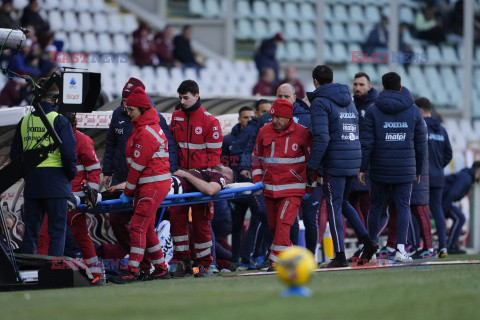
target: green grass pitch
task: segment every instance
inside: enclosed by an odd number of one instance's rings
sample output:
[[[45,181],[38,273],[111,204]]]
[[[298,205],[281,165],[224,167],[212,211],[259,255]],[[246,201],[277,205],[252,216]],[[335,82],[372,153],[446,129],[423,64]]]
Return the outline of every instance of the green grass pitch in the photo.
[[[164,320],[175,319],[195,320],[200,319],[248,320],[265,319],[291,319],[296,320],[329,319],[477,319],[480,311],[480,265],[458,265],[450,266],[408,267],[410,268],[316,273],[308,286],[314,292],[311,298],[292,297],[281,299],[280,294],[286,287],[274,276],[224,278],[220,276],[204,279],[189,278],[120,285],[109,284],[99,287],[7,292],[0,292],[0,319],[10,320],[23,319],[51,320],[58,319],[160,319]],[[480,259],[480,255],[448,256],[448,260]]]

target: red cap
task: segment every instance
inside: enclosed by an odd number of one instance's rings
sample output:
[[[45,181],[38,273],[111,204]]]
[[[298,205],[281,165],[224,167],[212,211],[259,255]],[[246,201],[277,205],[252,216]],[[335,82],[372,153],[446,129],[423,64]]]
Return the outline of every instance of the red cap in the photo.
[[[277,41],[283,42],[284,41],[284,37],[283,37],[282,33],[276,33],[274,37],[274,40]]]
[[[125,85],[122,92],[122,99],[128,98],[135,88],[140,87],[144,89],[145,91],[145,86],[140,80],[133,77],[131,77]]]
[[[126,101],[126,105],[135,107],[148,109],[152,106],[149,98],[145,92],[142,87],[136,87],[127,99]]]
[[[288,100],[282,99],[278,99],[276,100],[275,100],[270,110],[270,113],[273,117],[273,115],[290,119],[293,117],[293,106]]]

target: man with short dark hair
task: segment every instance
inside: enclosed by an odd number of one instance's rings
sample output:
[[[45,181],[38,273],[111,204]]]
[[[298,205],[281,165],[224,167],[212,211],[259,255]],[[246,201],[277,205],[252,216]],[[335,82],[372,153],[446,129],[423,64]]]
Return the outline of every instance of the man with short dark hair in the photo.
[[[412,183],[419,183],[421,171],[427,150],[426,139],[426,125],[410,94],[405,91],[401,91],[401,77],[392,71],[382,76],[382,82],[385,90],[379,95],[377,100],[367,111],[361,133],[362,159],[358,181],[365,186],[365,171],[370,164],[371,196],[371,206],[368,221],[368,230],[371,238],[377,240],[380,227],[380,216],[387,204],[389,192],[393,191],[393,198],[397,213],[397,250],[394,260],[401,262],[407,262],[412,260],[405,251],[405,246],[407,235]]]
[[[307,178],[310,184],[315,178],[315,174],[319,176],[318,180],[323,187],[323,194],[326,199],[329,223],[332,236],[334,242],[335,258],[324,267],[349,267],[345,255],[343,232],[343,221],[342,214],[351,223],[357,234],[364,244],[361,259],[370,260],[375,253],[378,247],[370,238],[366,229],[355,210],[348,201],[351,182],[358,173],[361,157],[358,123],[358,114],[351,98],[348,86],[343,84],[333,83],[333,72],[331,68],[325,65],[319,65],[313,70],[312,75],[315,91],[306,94],[310,101],[313,141],[310,159],[308,163]]]
[[[437,232],[439,245],[438,250],[438,258],[445,258],[448,254],[446,244],[446,228],[445,217],[442,205],[442,198],[444,182],[444,169],[452,159],[452,150],[447,132],[438,119],[432,117],[432,105],[426,97],[422,97],[415,100],[415,104],[420,108],[420,112],[424,118],[426,123],[428,132],[429,176],[429,202],[430,210],[434,218]]]
[[[201,169],[210,169],[214,166],[220,165],[220,160],[223,137],[219,121],[202,107],[198,84],[192,80],[184,80],[177,89],[180,101],[180,110],[176,110],[172,115],[170,129],[179,148],[179,167],[186,170]],[[172,226],[172,237],[174,245],[174,258],[179,260],[175,270],[171,272],[172,276],[177,278],[184,277],[189,273],[190,258],[189,239],[187,224],[189,208],[191,208],[192,216],[194,251],[195,249],[195,259],[200,271],[194,276],[199,277],[211,276],[208,269],[213,259],[211,253],[212,243],[210,221],[213,217],[213,203],[207,203],[199,204],[175,207],[170,208],[170,218]]]

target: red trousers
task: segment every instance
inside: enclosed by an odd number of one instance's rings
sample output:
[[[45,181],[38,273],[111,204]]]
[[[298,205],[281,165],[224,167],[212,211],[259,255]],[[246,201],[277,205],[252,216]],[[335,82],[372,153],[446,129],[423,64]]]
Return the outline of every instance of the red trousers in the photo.
[[[273,242],[271,248],[271,252],[269,256],[269,259],[274,262],[278,262],[278,256],[281,251],[285,250],[292,245],[290,238],[290,229],[294,222],[299,211],[300,205],[302,201],[302,197],[296,196],[291,197],[273,198],[265,197],[265,201],[268,219],[269,229],[271,230],[273,237]]]
[[[145,254],[145,250],[150,254],[151,261],[155,268],[160,268],[167,269],[161,246],[158,238],[155,232],[155,220],[157,209],[166,197],[170,189],[170,181],[167,181],[156,189],[148,189],[148,185],[136,191],[134,199],[134,213],[130,225],[130,250],[128,266],[129,271],[133,273],[138,273],[140,264]]]
[[[432,236],[431,229],[431,222],[428,214],[428,210],[426,205],[412,205],[410,206],[412,214],[416,217],[420,228],[421,235],[424,241],[424,248],[428,249],[433,248]],[[396,210],[394,205],[389,206],[390,217],[388,223],[388,233],[387,246],[391,248],[396,248],[397,241],[396,236]]]
[[[113,232],[118,242],[126,252],[130,252],[130,223],[134,212],[129,211],[127,212],[113,212],[109,214],[109,221]],[[140,269],[146,272],[149,272],[151,267],[151,261],[147,250],[144,255],[142,261],[140,265]]]
[[[174,246],[173,259],[190,260],[191,256],[189,245],[188,228],[188,217],[189,207],[192,211],[193,239],[196,263],[205,267],[209,267],[213,260],[211,253],[212,242],[210,221],[213,217],[213,203],[203,203],[189,206],[176,206],[169,208],[170,214],[171,230],[172,238]]]
[[[83,211],[67,211],[67,223],[70,227],[75,240],[79,248],[85,263],[94,277],[102,276],[102,269],[101,264],[98,258],[91,238],[90,238],[86,219],[86,215]],[[46,214],[42,224],[37,251],[38,254],[48,255],[48,250],[50,241],[50,237],[48,234],[48,217]]]

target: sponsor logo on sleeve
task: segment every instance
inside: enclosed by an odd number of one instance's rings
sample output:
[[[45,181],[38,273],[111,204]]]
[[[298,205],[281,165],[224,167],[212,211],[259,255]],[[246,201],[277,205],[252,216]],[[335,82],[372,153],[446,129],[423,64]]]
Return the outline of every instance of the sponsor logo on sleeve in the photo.
[[[296,143],[295,142],[292,146],[292,150],[295,151],[299,150],[298,149],[298,144]]]
[[[134,153],[134,157],[137,158],[140,156],[140,151],[139,150],[135,150]]]
[[[217,131],[213,133],[213,137],[214,139],[218,139],[219,137],[219,132]]]
[[[202,133],[202,128],[200,127],[196,127],[195,129],[195,133],[198,135]]]

